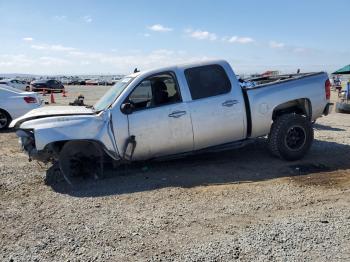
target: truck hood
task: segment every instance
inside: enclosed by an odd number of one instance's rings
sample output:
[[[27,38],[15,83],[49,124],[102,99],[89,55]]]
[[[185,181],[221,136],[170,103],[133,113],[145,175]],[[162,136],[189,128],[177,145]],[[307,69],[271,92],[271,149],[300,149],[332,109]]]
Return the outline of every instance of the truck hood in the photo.
[[[94,112],[91,108],[87,108],[82,106],[46,106],[48,107],[44,107],[36,109],[30,111],[24,115],[18,118],[13,120],[10,125],[10,127],[19,127],[19,125],[26,121],[36,119],[55,116],[59,116],[80,115],[90,115],[94,114]]]

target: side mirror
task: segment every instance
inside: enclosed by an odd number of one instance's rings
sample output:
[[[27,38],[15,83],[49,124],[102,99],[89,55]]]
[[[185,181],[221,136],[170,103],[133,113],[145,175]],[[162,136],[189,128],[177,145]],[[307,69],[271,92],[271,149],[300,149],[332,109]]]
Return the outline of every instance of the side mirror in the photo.
[[[135,108],[133,104],[129,102],[127,102],[123,104],[122,103],[121,110],[123,113],[129,115],[127,114],[132,114],[132,113],[134,109]]]

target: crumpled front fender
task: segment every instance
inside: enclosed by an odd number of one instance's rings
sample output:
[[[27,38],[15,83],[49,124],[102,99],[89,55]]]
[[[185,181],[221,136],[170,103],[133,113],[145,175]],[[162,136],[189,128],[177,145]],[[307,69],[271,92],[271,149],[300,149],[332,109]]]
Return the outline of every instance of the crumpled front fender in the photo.
[[[35,141],[35,146],[38,151],[42,150],[49,144],[60,141],[83,140],[93,140],[101,143],[107,151],[115,152],[113,141],[109,134],[109,120],[107,114],[100,114],[102,115],[64,116],[50,117],[31,120],[25,122],[21,124],[19,129],[25,129],[33,130]]]

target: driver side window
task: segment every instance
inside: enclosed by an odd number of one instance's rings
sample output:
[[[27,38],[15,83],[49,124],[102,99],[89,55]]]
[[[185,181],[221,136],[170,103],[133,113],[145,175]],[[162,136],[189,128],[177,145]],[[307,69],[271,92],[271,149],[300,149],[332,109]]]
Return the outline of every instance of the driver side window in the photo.
[[[145,80],[141,82],[131,94],[129,97],[129,102],[130,102],[134,105],[136,109],[148,107],[149,106],[152,99],[152,92],[151,81],[149,80]]]
[[[164,74],[155,75],[145,79],[137,86],[129,96],[129,102],[134,105],[135,110],[140,110],[148,108],[158,107],[164,105],[181,102],[181,97],[177,83],[173,74],[169,73],[162,73]]]

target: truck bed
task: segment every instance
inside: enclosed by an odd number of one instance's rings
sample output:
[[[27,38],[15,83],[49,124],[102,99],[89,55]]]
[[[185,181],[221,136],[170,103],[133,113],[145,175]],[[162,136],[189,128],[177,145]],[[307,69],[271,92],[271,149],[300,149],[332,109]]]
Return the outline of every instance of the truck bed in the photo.
[[[246,106],[247,118],[247,137],[256,137],[268,134],[271,126],[273,113],[275,108],[284,104],[288,106],[299,100],[304,100],[310,102],[311,120],[315,120],[322,115],[327,103],[325,96],[325,82],[328,78],[327,73],[323,72],[317,73],[309,73],[301,74],[283,75],[268,77],[254,78],[255,85],[250,87],[241,87]]]
[[[269,86],[274,84],[278,84],[296,80],[304,78],[321,74],[324,74],[324,72],[311,72],[309,73],[289,74],[273,76],[258,77],[252,78],[242,79],[246,82],[253,82],[254,84],[253,86],[245,87],[241,87],[244,89],[252,89],[264,87]]]

